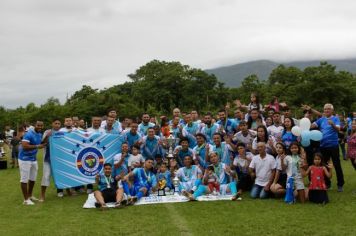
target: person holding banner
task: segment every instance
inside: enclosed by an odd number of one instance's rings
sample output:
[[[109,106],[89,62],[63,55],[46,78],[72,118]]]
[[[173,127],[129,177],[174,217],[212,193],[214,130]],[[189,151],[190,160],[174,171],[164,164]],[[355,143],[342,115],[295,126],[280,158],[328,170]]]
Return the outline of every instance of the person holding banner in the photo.
[[[112,176],[112,165],[109,163],[105,163],[104,166],[104,173],[99,175],[100,174],[96,175],[95,179],[99,189],[94,192],[94,196],[97,201],[96,205],[100,208],[104,209],[108,207],[107,206],[106,203],[111,202],[115,202],[115,208],[120,208],[125,205],[121,203],[123,199],[124,192],[122,187],[118,181],[118,184]]]
[[[153,163],[153,159],[148,157],[145,161],[144,166],[143,168],[136,168],[131,172],[124,177],[123,180],[123,186],[125,190],[125,192],[130,200],[128,202],[132,204],[144,196],[149,196],[150,192],[155,192],[157,189],[157,180],[155,175],[152,171]],[[129,186],[129,182],[133,177],[133,185]]]
[[[23,193],[24,200],[23,205],[34,205],[34,201],[39,200],[33,196],[32,193],[36,178],[37,178],[38,166],[36,157],[38,150],[44,148],[46,145],[42,143],[42,132],[44,125],[42,121],[37,121],[35,125],[34,129],[30,129],[24,136],[22,140],[22,147],[20,148],[19,157],[20,180],[22,193]]]
[[[58,118],[54,118],[52,122],[52,129],[49,129],[44,132],[43,137],[42,139],[44,143],[48,143],[45,149],[44,150],[43,169],[43,173],[41,185],[41,195],[39,201],[42,202],[45,200],[45,195],[47,187],[50,185],[51,170],[50,163],[50,156],[49,139],[54,132],[58,132],[60,130],[61,126],[61,122]]]

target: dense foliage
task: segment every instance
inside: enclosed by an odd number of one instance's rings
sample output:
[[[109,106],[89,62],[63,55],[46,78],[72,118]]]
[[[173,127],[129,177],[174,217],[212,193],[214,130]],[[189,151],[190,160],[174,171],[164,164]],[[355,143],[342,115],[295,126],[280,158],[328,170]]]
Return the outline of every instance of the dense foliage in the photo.
[[[223,107],[227,102],[231,102],[236,99],[241,99],[243,103],[248,103],[251,92],[256,92],[261,96],[261,101],[265,104],[269,103],[273,96],[278,96],[280,102],[284,101],[293,109],[299,108],[301,104],[308,104],[320,109],[324,103],[331,102],[338,112],[347,112],[356,110],[356,76],[346,71],[336,71],[335,67],[323,61],[316,67],[308,67],[303,70],[293,67],[279,66],[273,70],[267,81],[260,81],[256,75],[251,75],[244,79],[240,88],[228,88],[213,75],[201,70],[176,62],[169,62],[153,60],[137,69],[133,74],[128,75],[131,81],[102,90],[95,89],[85,85],[68,99],[65,104],[61,104],[57,98],[49,98],[46,103],[40,106],[30,103],[25,107],[20,107],[16,109],[6,109],[0,106],[0,130],[6,124],[10,124],[14,127],[26,121],[30,122],[40,119],[49,124],[54,117],[63,118],[67,116],[78,116],[88,121],[92,115],[104,115],[109,108],[118,109],[120,118],[127,117],[134,118],[139,116],[144,110],[153,115],[170,114],[175,106],[187,111],[195,109],[200,112],[215,111]]]

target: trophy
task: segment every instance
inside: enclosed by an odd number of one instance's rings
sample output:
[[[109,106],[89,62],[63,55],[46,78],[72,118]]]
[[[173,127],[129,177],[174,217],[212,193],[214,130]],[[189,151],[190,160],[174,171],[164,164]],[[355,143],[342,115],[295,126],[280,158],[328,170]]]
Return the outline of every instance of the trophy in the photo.
[[[159,179],[158,186],[158,196],[166,196],[165,190],[166,186],[166,181],[165,179],[161,179],[160,181]]]
[[[173,178],[173,182],[174,190],[173,188],[174,192],[174,195],[177,196],[179,195],[179,180],[177,176],[177,170],[175,173],[175,177]]]
[[[175,145],[176,141],[176,138],[174,137],[172,127],[170,127],[170,134],[167,139],[167,141],[169,148],[167,156],[168,159],[172,159],[174,157],[173,154],[173,149]]]
[[[4,141],[2,140],[0,140],[0,169],[7,169],[7,160],[5,156],[6,153],[4,147]]]

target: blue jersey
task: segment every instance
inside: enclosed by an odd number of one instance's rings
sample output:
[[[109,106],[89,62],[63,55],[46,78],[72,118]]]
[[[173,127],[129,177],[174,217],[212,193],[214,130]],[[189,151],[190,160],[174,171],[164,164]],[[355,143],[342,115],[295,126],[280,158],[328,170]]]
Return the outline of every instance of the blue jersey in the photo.
[[[141,135],[142,136],[148,135],[147,134],[148,127],[149,128],[156,126],[154,125],[156,124],[150,122],[146,124],[142,123],[141,122],[138,126],[138,131]]]
[[[207,162],[206,161],[206,145],[209,145],[211,151],[212,149],[213,151],[213,146],[210,144],[205,143],[200,146],[198,146],[198,145],[193,148],[194,156],[195,157],[194,160],[197,160],[200,166],[201,166],[205,169],[211,163]]]
[[[221,120],[217,121],[217,124],[221,125],[221,127],[222,125],[225,131],[228,135],[233,135],[235,133],[237,126],[234,119],[227,119],[224,121]]]
[[[194,122],[191,123],[186,125],[185,125],[183,129],[183,136],[188,138],[189,142],[189,146],[190,148],[194,148],[195,147],[197,143],[195,135],[197,134],[199,130],[199,126],[198,123]]]
[[[219,183],[222,184],[227,184],[229,182],[229,178],[225,171],[226,165],[223,163],[219,162],[218,164],[212,166],[214,166],[214,173],[218,176],[219,180]]]
[[[206,125],[201,129],[201,133],[204,134],[207,140],[210,144],[213,144],[213,135],[218,132],[219,132],[219,129],[220,125],[216,123],[212,124],[211,124],[209,128],[208,125]]]
[[[24,136],[22,140],[22,142],[27,142],[31,145],[37,145],[41,144],[42,140],[42,133],[37,133],[34,129],[30,129]],[[21,148],[19,148],[19,160],[26,161],[36,161],[37,149],[28,150],[24,150],[21,146]]]
[[[143,143],[141,146],[141,153],[142,155],[145,159],[150,158],[155,159],[156,155],[160,155],[163,156],[163,149],[161,145],[160,143],[159,145],[159,140],[160,140],[158,136],[153,136],[155,137],[151,139],[146,136],[143,139]]]
[[[331,116],[330,118],[323,117],[317,120],[314,124],[316,124],[322,133],[323,135],[320,145],[320,147],[328,148],[333,147],[338,147],[338,131],[334,129],[331,125],[328,124],[328,120],[331,119],[335,125],[340,127],[340,122],[339,118],[335,116]]]
[[[186,149],[188,150],[183,150],[181,146],[177,146],[175,150],[179,150],[177,154],[177,162],[179,167],[183,167],[184,165],[183,163],[185,156],[191,156],[193,158],[194,153],[192,149],[190,148]]]
[[[135,168],[132,173],[133,173],[134,177],[134,185],[139,186],[143,186],[154,187],[157,185],[157,181],[156,177],[152,171],[145,171],[145,169],[143,168]]]
[[[99,178],[98,187],[100,191],[102,191],[109,188],[116,189],[115,182],[114,178],[111,175],[109,176],[108,177],[103,174],[100,174]]]
[[[139,133],[133,134],[129,131],[130,132],[125,133],[123,136],[123,141],[128,143],[129,147],[130,150],[134,144],[141,139],[141,135]]]
[[[215,151],[219,156],[221,162],[227,165],[230,165],[231,162],[230,157],[230,151],[229,149],[231,148],[230,145],[226,144],[225,142],[221,142],[219,146],[216,146],[216,144],[213,145],[213,151]]]

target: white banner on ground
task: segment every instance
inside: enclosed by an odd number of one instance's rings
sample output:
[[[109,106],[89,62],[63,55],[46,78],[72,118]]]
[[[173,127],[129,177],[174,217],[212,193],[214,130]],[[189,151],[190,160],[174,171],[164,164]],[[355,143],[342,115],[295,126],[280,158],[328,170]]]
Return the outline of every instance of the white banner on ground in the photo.
[[[179,195],[170,195],[164,196],[150,195],[152,196],[141,198],[137,203],[136,201],[135,205],[161,204],[159,203],[170,203],[185,202],[189,201],[186,197]],[[231,200],[232,196],[233,195],[204,195],[206,196],[201,196],[197,198],[197,201],[210,201],[227,200]],[[83,208],[95,208],[95,204],[96,200],[94,196],[94,194],[89,194],[87,199],[83,206]],[[109,207],[114,207],[116,203],[107,203],[108,208]]]

